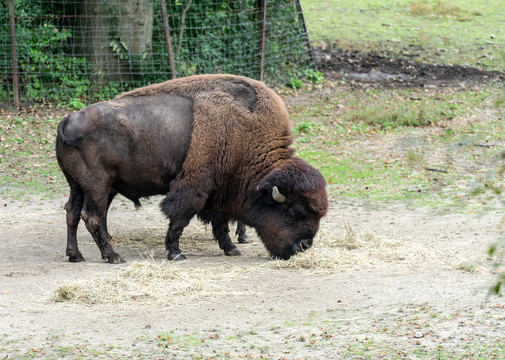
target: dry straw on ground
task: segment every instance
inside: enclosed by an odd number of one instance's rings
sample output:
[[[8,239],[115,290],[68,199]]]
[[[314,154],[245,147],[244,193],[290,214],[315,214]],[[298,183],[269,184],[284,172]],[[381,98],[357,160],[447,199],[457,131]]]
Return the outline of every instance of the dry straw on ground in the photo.
[[[307,269],[312,271],[335,272],[357,269],[364,270],[389,266],[393,263],[415,268],[433,265],[439,266],[448,262],[448,256],[433,248],[388,238],[373,233],[361,233],[354,231],[350,225],[346,223],[346,234],[342,236],[322,227],[314,241],[314,246],[306,252],[298,254],[287,261],[275,261],[272,265],[278,268],[301,269]]]
[[[53,295],[52,300],[56,302],[69,302],[85,304],[103,304],[156,303],[164,305],[176,305],[185,301],[239,294],[233,288],[233,283],[239,275],[248,270],[237,266],[213,268],[180,268],[166,261],[158,262],[147,260],[134,262],[119,270],[104,274],[98,274],[90,279],[66,284],[59,287]]]
[[[97,274],[93,278],[60,286],[53,295],[53,300],[59,302],[68,302],[100,305],[121,304],[125,306],[142,303],[153,303],[166,306],[177,305],[184,302],[206,298],[219,298],[223,296],[249,295],[234,289],[234,284],[241,275],[261,271],[271,272],[272,268],[314,272],[330,273],[353,270],[366,270],[391,268],[391,266],[405,267],[413,269],[446,266],[459,269],[458,259],[433,247],[384,237],[376,234],[355,232],[347,223],[345,235],[323,226],[315,240],[312,248],[293,257],[288,261],[280,260],[269,261],[267,256],[258,264],[242,266],[225,264],[229,260],[224,255],[215,267],[198,261],[180,264],[164,261],[156,262],[151,259],[134,262],[118,270],[103,274]],[[198,253],[207,254],[221,252],[215,244],[206,240],[197,240],[197,236],[191,239],[199,249]],[[262,246],[256,246],[257,251],[261,253],[265,252]],[[253,256],[254,250],[250,249],[249,256]],[[255,244],[259,245],[259,240],[255,239]]]

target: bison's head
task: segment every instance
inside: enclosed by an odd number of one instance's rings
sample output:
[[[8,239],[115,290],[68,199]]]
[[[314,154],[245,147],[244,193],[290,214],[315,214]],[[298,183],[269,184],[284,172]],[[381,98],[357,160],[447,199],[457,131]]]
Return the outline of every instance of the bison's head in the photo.
[[[325,182],[320,172],[299,158],[292,158],[283,164],[277,167],[261,179],[256,189],[256,194],[250,215],[252,216],[251,222],[255,227],[266,248],[275,258],[288,259],[298,251],[303,251],[311,247],[315,236],[319,228],[320,219],[326,214],[328,207],[328,200],[325,188]]]

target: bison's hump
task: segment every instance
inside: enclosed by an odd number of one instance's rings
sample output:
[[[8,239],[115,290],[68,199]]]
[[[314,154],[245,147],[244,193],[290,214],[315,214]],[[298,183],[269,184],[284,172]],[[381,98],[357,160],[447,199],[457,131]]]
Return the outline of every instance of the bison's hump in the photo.
[[[230,94],[235,100],[241,103],[246,107],[253,113],[257,100],[257,95],[251,84],[241,79],[234,79],[228,81],[223,84],[224,90]]]
[[[223,92],[231,95],[236,102],[246,107],[249,111],[253,112],[258,99],[258,93],[267,89],[265,85],[255,80],[244,77],[234,75],[212,74],[206,74],[204,75],[195,75],[183,78],[169,80],[165,82],[151,85],[126,92],[116,97],[116,101],[133,96],[151,96],[155,94],[166,93],[177,94],[194,98],[199,94],[217,91]]]

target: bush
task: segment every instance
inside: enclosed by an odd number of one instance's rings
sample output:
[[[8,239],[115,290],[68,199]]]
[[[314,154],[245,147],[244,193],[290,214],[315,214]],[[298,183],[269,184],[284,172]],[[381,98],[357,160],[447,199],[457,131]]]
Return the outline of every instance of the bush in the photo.
[[[17,16],[16,31],[17,51],[19,74],[20,95],[23,100],[30,101],[53,101],[60,102],[70,98],[78,98],[85,95],[89,84],[85,59],[81,57],[72,56],[71,48],[69,44],[73,33],[67,28],[60,28],[54,24],[58,21],[56,17],[43,18],[44,9],[40,2],[27,2],[15,1],[15,12]],[[6,84],[6,92],[12,92],[10,79],[11,61],[10,47],[6,46],[0,56],[0,68],[6,69],[4,73],[0,75],[0,81]],[[0,7],[0,15],[4,20],[9,18],[7,7]]]

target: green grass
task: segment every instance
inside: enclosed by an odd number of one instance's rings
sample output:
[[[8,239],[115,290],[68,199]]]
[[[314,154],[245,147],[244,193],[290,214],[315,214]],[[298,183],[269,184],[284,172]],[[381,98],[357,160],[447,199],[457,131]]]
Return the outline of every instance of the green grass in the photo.
[[[461,206],[476,200],[484,204],[490,197],[499,193],[502,186],[502,177],[499,173],[502,160],[500,147],[491,144],[499,144],[505,135],[505,126],[502,119],[505,109],[504,103],[496,100],[501,98],[501,87],[493,84],[472,89],[448,90],[377,89],[336,93],[333,97],[321,96],[325,89],[315,89],[303,95],[303,105],[293,105],[291,109],[296,146],[299,155],[320,170],[327,181],[331,197],[356,197],[377,200],[414,200],[425,205],[442,206]]]
[[[501,70],[505,69],[505,29],[502,16],[505,11],[505,2],[498,0],[456,0],[452,1],[416,0],[375,1],[369,0],[301,0],[311,42],[315,44],[334,43],[345,49],[355,49],[363,51],[386,51],[431,63],[445,63],[475,66]]]
[[[292,115],[296,125],[294,131],[298,133],[309,133],[323,123],[329,123],[334,126],[334,130],[346,132],[376,132],[382,130],[390,130],[407,127],[418,127],[434,125],[443,125],[455,117],[463,115],[473,106],[478,106],[491,95],[496,100],[494,107],[501,108],[505,102],[498,90],[492,90],[492,94],[482,89],[462,90],[442,90],[396,89],[360,89],[337,92],[331,96],[323,96],[308,104],[293,106]]]
[[[4,117],[0,116],[0,129],[1,133],[0,152],[0,194],[18,198],[27,194],[42,193],[48,194],[59,192],[66,183],[56,161],[54,145],[57,122],[50,117],[43,117],[30,115],[23,117]]]
[[[316,166],[321,172],[327,181],[331,197],[347,197],[370,198],[376,200],[394,200],[421,199],[432,185],[428,174],[422,172],[414,172],[409,167],[398,164],[387,164],[371,157],[368,161],[359,154],[351,154],[347,157],[329,156],[323,151],[312,151],[300,150],[298,155]]]

